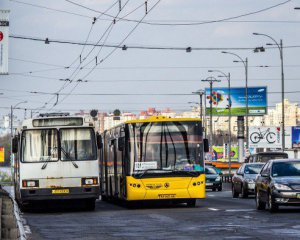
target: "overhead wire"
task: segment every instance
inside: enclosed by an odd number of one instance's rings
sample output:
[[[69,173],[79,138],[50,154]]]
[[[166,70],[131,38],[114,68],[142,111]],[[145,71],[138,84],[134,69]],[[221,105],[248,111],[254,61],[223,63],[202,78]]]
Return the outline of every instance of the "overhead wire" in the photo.
[[[270,10],[271,9],[284,5],[290,2],[291,2],[291,0],[287,0],[278,4],[273,5],[269,7],[265,8],[255,11],[243,14],[238,15],[236,16],[219,19],[216,20],[204,21],[196,23],[180,23],[175,24],[157,23],[141,21],[142,24],[152,25],[163,26],[180,26],[199,25],[208,24],[222,22],[226,21],[240,18],[248,16],[253,15]],[[100,11],[90,8],[78,3],[68,0],[67,1],[82,8],[95,12],[101,13]],[[137,22],[137,20],[135,20],[123,18],[123,19],[120,20],[126,21]],[[108,17],[114,17],[108,14],[103,14]]]

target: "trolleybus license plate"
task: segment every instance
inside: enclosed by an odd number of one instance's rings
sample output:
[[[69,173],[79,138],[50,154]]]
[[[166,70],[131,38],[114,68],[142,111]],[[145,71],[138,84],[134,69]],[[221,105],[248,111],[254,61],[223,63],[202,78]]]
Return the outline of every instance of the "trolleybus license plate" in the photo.
[[[53,189],[52,192],[52,194],[68,194],[69,193],[69,189]]]

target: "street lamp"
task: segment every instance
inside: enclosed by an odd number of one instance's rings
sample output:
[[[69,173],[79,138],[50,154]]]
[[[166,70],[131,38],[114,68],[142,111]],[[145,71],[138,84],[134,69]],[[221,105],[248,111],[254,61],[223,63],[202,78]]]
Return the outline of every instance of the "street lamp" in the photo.
[[[229,175],[231,175],[231,86],[230,71],[227,75],[223,72],[219,70],[208,70],[208,72],[217,72],[222,74],[222,76],[217,76],[220,77],[224,76],[223,77],[227,78],[228,84],[228,109],[229,113],[228,120],[228,126],[229,130],[228,135],[228,147],[229,151],[228,155]]]
[[[230,54],[236,56],[241,61],[232,61],[235,62],[239,62],[243,63],[245,70],[245,88],[246,106],[246,115],[245,113],[246,121],[246,146],[247,150],[249,147],[249,135],[248,118],[248,84],[248,58],[244,58],[246,59],[244,61],[239,55],[235,54],[236,53],[222,51],[222,53],[226,54]]]
[[[253,33],[253,35],[265,36],[266,37],[272,40],[275,44],[271,44],[269,43],[266,45],[274,45],[278,48],[280,53],[281,67],[281,89],[282,107],[282,149],[284,152],[285,146],[285,115],[284,96],[284,77],[283,58],[283,46],[282,39],[280,39],[280,43],[278,45],[278,43],[275,39],[270,36],[266,34],[258,33]]]
[[[204,82],[209,82],[210,86],[210,98],[211,96],[210,103],[210,153],[212,153],[213,136],[212,127],[213,127],[212,124],[212,87],[214,82],[219,82],[222,80],[217,80],[217,79],[213,77],[209,77],[205,79],[200,80]]]
[[[27,101],[23,101],[21,102],[20,102],[13,106],[11,104],[11,114],[10,119],[11,119],[10,123],[11,131],[11,141],[13,137],[13,110],[19,105],[23,103],[27,103]]]

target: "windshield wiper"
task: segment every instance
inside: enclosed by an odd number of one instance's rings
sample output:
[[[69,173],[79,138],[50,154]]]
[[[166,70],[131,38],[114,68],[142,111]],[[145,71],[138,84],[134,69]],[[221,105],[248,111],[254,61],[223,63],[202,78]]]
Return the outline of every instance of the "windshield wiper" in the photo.
[[[78,168],[78,166],[70,156],[71,155],[67,152],[66,151],[63,147],[60,147],[61,151],[63,152],[67,159],[68,160],[70,160],[72,164],[73,164],[75,168]]]
[[[48,164],[51,160],[51,156],[48,156],[48,157],[45,162],[41,168],[42,170],[46,168]]]
[[[41,168],[42,170],[46,168],[48,164],[51,160],[51,155],[49,155],[46,160],[42,167]],[[57,151],[57,147],[53,147],[51,150],[51,154],[53,154],[56,149]]]

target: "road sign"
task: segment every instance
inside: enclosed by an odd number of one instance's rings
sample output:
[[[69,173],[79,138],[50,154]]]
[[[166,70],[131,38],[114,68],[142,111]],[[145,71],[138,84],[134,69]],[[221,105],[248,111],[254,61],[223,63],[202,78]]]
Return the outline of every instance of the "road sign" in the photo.
[[[9,14],[9,10],[0,10],[0,75],[8,74],[8,51],[9,33],[9,20],[8,18]]]

